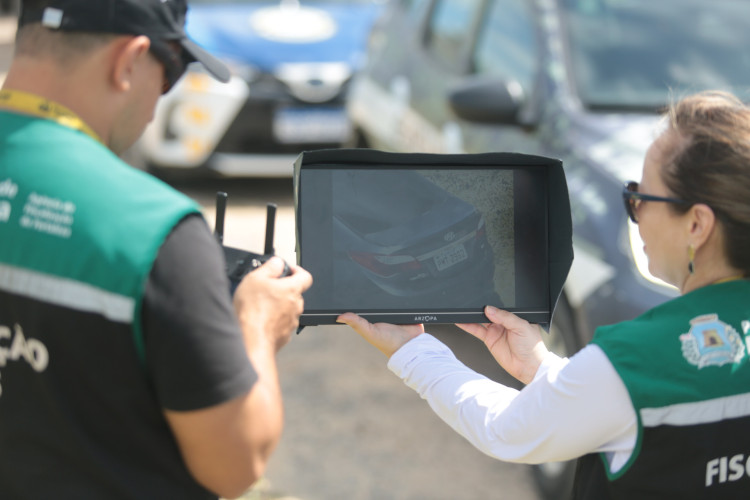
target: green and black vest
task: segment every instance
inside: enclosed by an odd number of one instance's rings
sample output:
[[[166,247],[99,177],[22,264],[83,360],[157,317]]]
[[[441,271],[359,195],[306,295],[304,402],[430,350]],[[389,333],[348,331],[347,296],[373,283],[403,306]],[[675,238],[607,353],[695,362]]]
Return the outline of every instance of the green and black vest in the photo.
[[[750,281],[740,280],[703,287],[655,308],[634,320],[598,329],[592,342],[602,348],[626,386],[638,418],[638,437],[632,456],[623,468],[610,474],[605,454],[584,456],[578,463],[574,498],[603,499],[736,499],[750,497],[750,366],[746,334],[750,328]]]
[[[53,121],[0,111],[0,450],[0,498],[53,498],[61,494],[77,498],[216,498],[195,483],[184,465],[144,369],[140,310],[146,281],[161,244],[178,221],[199,209],[193,201],[152,177],[129,166],[93,138]]]

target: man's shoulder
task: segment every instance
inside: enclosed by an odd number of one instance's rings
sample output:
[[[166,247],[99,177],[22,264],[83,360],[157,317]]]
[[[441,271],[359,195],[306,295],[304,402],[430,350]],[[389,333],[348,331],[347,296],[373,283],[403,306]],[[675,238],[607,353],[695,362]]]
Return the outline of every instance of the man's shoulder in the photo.
[[[128,164],[103,144],[81,131],[72,129],[50,120],[0,111],[0,141],[5,143],[2,154],[8,172],[21,178],[26,174],[35,177],[34,185],[45,185],[41,177],[48,176],[54,179],[54,191],[63,191],[78,192],[86,190],[94,196],[99,192],[110,205],[119,202],[160,201],[170,203],[180,202],[187,204],[192,203],[186,196],[164,182],[146,172]]]

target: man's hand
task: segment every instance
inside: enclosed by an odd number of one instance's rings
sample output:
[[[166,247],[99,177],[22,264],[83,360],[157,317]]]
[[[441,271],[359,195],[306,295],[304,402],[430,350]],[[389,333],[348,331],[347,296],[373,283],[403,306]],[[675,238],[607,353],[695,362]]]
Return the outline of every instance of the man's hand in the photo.
[[[486,306],[485,313],[492,323],[486,324],[458,324],[457,326],[483,341],[498,363],[509,373],[524,384],[531,383],[541,363],[548,351],[541,338],[541,329],[538,325],[529,323],[525,320],[507,311],[501,310],[491,306]]]
[[[280,278],[284,267],[282,259],[275,257],[244,277],[235,291],[233,303],[247,342],[253,345],[260,341],[268,341],[276,352],[288,342],[291,334],[298,327],[300,315],[303,311],[304,305],[302,293],[312,285],[312,276],[300,266],[290,265],[290,275]]]
[[[312,276],[299,266],[291,266],[291,275],[281,278],[284,264],[280,258],[275,257],[244,277],[235,291],[233,302],[243,334],[248,356],[258,377],[248,393],[217,405],[197,410],[180,412],[164,411],[189,469],[198,482],[210,490],[230,498],[237,497],[262,475],[271,454],[280,439],[283,428],[283,405],[276,358],[277,351],[287,343],[303,309],[302,293],[312,285]]]
[[[372,324],[363,318],[353,313],[344,313],[337,318],[337,322],[347,324],[371,344],[389,357],[410,340],[424,332],[424,328],[422,324],[409,325],[396,325],[384,323],[380,323]]]

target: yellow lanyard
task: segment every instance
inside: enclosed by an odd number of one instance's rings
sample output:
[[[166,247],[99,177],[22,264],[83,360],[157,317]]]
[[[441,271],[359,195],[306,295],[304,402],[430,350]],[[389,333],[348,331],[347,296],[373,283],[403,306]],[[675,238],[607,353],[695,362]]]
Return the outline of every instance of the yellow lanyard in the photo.
[[[0,108],[19,112],[47,119],[52,120],[62,125],[85,133],[102,144],[103,142],[99,137],[85,122],[69,109],[62,105],[39,96],[21,91],[5,89],[0,91]]]
[[[743,279],[746,277],[742,274],[731,276],[721,279],[720,279],[712,283],[712,284],[716,284],[728,282]]]

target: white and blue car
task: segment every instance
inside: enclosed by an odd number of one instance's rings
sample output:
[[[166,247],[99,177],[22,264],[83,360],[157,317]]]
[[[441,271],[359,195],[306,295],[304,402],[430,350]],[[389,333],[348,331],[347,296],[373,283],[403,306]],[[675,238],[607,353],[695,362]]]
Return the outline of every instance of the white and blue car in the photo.
[[[159,101],[153,121],[131,153],[132,161],[156,171],[212,170],[222,175],[260,177],[291,177],[294,158],[303,150],[340,146],[350,138],[351,126],[344,107],[350,78],[364,63],[370,30],[382,10],[384,0],[191,0],[186,29],[191,38],[227,63],[233,73],[230,83],[222,84],[212,79],[198,67],[192,67],[176,86]]]

